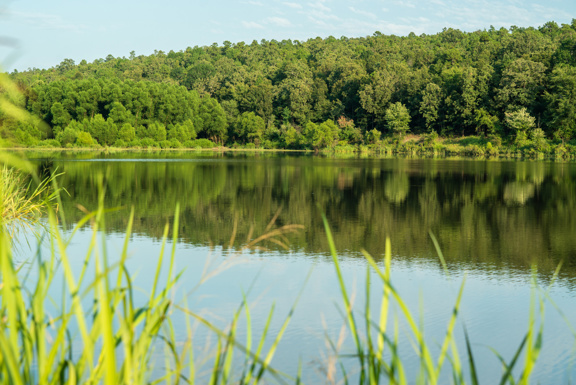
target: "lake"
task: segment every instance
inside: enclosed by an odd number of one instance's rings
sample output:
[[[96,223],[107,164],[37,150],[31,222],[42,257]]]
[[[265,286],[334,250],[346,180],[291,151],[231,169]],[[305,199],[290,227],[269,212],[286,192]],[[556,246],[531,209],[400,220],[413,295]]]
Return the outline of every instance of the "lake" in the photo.
[[[569,163],[498,160],[369,158],[335,158],[300,154],[163,152],[121,153],[29,153],[42,176],[57,170],[60,185],[66,189],[60,208],[67,219],[62,225],[65,232],[89,210],[97,209],[100,186],[104,188],[106,207],[119,208],[106,217],[107,250],[112,259],[121,249],[131,207],[135,214],[128,269],[133,272],[143,296],[154,273],[165,225],[173,223],[177,203],[180,209],[176,255],[177,269],[185,271],[173,297],[225,329],[246,293],[251,309],[253,333],[259,336],[272,305],[276,304],[270,333],[275,336],[297,298],[296,310],[271,366],[295,376],[301,361],[305,383],[324,382],[328,359],[333,354],[326,344],[326,335],[336,340],[344,323],[342,301],[322,219],[324,213],[332,231],[348,289],[353,293],[355,310],[361,319],[364,311],[367,263],[361,251],[365,250],[381,263],[387,236],[392,244],[392,282],[417,318],[421,319],[430,346],[440,345],[463,279],[465,284],[456,333],[460,353],[465,353],[463,326],[468,330],[482,383],[493,383],[500,378],[501,366],[491,347],[510,361],[528,328],[531,294],[545,297],[544,344],[533,377],[533,383],[556,384],[575,380],[574,358],[576,339],[571,330],[576,317],[576,164]],[[400,348],[410,384],[416,380],[419,362],[408,339]],[[250,250],[242,249],[249,241],[292,224],[303,228],[274,239],[266,238]],[[70,252],[83,256],[91,231],[87,227],[74,237]],[[215,344],[201,328],[197,332],[197,347],[200,357]],[[353,339],[347,334],[339,351],[343,354],[353,352]],[[435,236],[447,263],[445,272],[430,236]],[[380,301],[373,295],[370,300],[372,313],[378,315]],[[187,328],[175,316],[176,331],[184,336]],[[354,360],[342,358],[345,367],[354,374]],[[400,323],[399,337],[407,336],[407,326]],[[371,272],[374,293],[381,286]],[[542,290],[533,290],[533,276]],[[562,263],[557,279],[552,276]],[[240,341],[246,333],[240,328]]]

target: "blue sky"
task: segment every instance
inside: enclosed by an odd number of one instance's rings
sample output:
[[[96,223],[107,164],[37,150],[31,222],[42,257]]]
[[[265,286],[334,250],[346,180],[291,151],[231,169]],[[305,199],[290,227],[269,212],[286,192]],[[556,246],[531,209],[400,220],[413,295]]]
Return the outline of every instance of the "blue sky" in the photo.
[[[447,27],[470,31],[493,27],[538,26],[552,20],[560,24],[569,22],[576,17],[576,0],[300,0],[250,0],[242,1],[220,0],[202,1],[198,0],[154,1],[114,0],[87,1],[77,0],[24,0],[0,1],[0,61],[5,69],[49,68],[58,64],[67,57],[78,62],[83,59],[90,61],[109,55],[129,57],[130,50],[147,56],[157,50],[167,51],[180,51],[188,47],[208,45],[215,43],[278,39],[305,40],[312,37],[343,36],[354,37],[371,35],[376,31],[386,34],[406,35],[411,32],[433,34]]]

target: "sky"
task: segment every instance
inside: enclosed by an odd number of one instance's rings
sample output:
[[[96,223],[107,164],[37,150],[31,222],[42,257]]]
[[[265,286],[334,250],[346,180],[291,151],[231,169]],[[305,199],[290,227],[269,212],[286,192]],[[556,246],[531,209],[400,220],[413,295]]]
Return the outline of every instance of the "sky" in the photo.
[[[72,59],[77,63],[84,59],[90,62],[110,54],[116,57],[128,57],[133,50],[138,55],[148,55],[156,51],[181,51],[189,47],[221,44],[225,41],[250,43],[254,40],[290,39],[304,41],[310,38],[334,36],[358,37],[371,35],[378,31],[384,34],[406,35],[412,32],[418,34],[435,34],[446,28],[455,28],[468,32],[496,27],[537,27],[549,21],[568,24],[576,17],[576,0],[286,0],[247,0],[243,1],[221,0],[166,0],[162,1],[138,0],[104,0],[96,1],[74,0],[0,0],[0,65],[7,71],[54,67],[65,59]]]

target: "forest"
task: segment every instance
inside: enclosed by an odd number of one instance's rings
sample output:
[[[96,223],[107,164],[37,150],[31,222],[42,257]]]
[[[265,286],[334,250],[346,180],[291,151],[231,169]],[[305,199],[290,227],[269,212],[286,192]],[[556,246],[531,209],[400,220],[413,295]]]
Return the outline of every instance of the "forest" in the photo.
[[[380,150],[449,152],[456,140],[466,145],[465,150],[473,155],[512,153],[576,156],[576,19],[569,25],[549,22],[539,27],[515,27],[464,32],[448,27],[438,34],[398,36],[375,32],[372,36],[354,38],[315,38],[305,41],[277,40],[217,44],[138,56],[133,50],[128,57],[108,57],[91,62],[66,59],[53,68],[15,71],[9,75],[20,91],[11,101],[31,112],[25,120],[14,120],[0,112],[0,135],[4,145],[27,147],[66,147],[191,148],[214,147],[351,151],[370,149]]]

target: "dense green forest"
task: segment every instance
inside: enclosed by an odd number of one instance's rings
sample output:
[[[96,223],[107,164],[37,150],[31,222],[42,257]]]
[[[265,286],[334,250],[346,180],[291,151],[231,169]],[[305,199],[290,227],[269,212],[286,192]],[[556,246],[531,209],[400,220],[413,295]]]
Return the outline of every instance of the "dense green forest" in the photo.
[[[226,146],[247,148],[328,149],[396,148],[411,151],[450,150],[450,139],[474,136],[466,148],[472,153],[494,155],[505,151],[562,155],[575,154],[576,120],[576,19],[569,25],[549,22],[538,28],[493,28],[469,33],[450,28],[433,35],[388,36],[377,32],[371,36],[358,38],[317,38],[304,41],[260,41],[216,44],[167,53],[159,51],[149,56],[112,57],[77,63],[67,58],[51,69],[31,69],[9,74],[21,91],[20,100],[12,100],[32,113],[30,119],[15,121],[3,115],[0,135],[6,143],[27,146],[70,147],[160,147],[165,148]]]

